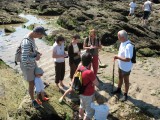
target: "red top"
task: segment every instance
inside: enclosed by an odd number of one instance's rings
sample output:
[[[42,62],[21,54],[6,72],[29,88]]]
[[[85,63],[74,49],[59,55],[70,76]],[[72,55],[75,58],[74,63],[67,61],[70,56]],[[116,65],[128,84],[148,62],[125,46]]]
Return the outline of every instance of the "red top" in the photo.
[[[90,96],[93,95],[94,91],[95,93],[95,85],[94,87],[93,82],[96,78],[96,77],[93,72],[93,71],[87,69],[87,71],[86,69],[83,73],[82,71],[82,83],[85,87],[86,84],[87,86],[85,89],[84,93],[82,95],[86,96]],[[84,70],[86,68],[83,66],[81,66],[80,70]]]

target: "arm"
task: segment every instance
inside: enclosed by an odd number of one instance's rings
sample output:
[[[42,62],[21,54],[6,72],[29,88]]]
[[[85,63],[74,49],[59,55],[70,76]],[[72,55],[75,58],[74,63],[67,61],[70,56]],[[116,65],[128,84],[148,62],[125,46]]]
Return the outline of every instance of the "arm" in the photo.
[[[128,62],[132,59],[128,58],[120,57],[117,55],[115,55],[114,58],[114,60],[118,59],[125,62]]]
[[[70,62],[73,62],[74,58],[73,60],[74,55],[73,50],[73,46],[70,44],[68,48],[68,55],[70,59]]]
[[[99,85],[99,81],[98,83],[97,77],[93,82],[94,85],[98,87]]]
[[[63,58],[67,55],[57,55],[56,52],[53,51],[52,56],[52,58]]]
[[[84,41],[83,48],[86,49],[90,49],[91,47],[87,45],[87,39],[89,43],[89,41],[87,37]]]

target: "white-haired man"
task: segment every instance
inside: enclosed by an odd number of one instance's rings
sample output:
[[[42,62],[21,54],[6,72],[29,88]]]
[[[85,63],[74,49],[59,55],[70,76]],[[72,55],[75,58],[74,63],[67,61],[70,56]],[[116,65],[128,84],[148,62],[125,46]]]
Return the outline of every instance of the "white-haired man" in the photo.
[[[121,43],[119,49],[118,55],[116,55],[114,56],[114,60],[118,59],[118,64],[119,70],[118,68],[119,77],[118,86],[117,90],[113,92],[113,94],[120,93],[121,93],[121,87],[123,83],[124,80],[125,85],[125,89],[123,98],[120,100],[124,102],[125,101],[128,99],[128,95],[126,94],[128,94],[129,86],[129,77],[133,64],[131,61],[131,59],[133,56],[133,45],[132,45],[130,40],[128,40],[128,36],[126,31],[124,30],[122,30],[118,32],[118,39]]]

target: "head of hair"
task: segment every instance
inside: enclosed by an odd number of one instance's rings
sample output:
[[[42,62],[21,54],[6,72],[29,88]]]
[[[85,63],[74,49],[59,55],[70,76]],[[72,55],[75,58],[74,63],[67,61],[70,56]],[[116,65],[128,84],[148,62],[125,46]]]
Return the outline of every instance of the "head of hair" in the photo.
[[[83,66],[87,66],[91,63],[92,59],[92,55],[89,53],[84,53],[81,58],[82,64]]]
[[[94,34],[92,33],[96,34],[96,30],[95,29],[91,29],[89,32],[89,35]]]
[[[62,36],[58,36],[56,40],[57,43],[61,42],[59,41],[64,41],[64,37]]]
[[[95,95],[96,102],[99,104],[105,104],[103,103],[107,102],[107,98],[104,96],[106,96],[106,92],[104,91],[99,91],[101,92],[97,92]]]
[[[120,30],[118,33],[119,36],[124,38],[126,41],[128,39],[128,35],[126,31],[124,30]]]
[[[72,38],[76,39],[80,39],[80,37],[77,33],[76,35],[72,36]]]

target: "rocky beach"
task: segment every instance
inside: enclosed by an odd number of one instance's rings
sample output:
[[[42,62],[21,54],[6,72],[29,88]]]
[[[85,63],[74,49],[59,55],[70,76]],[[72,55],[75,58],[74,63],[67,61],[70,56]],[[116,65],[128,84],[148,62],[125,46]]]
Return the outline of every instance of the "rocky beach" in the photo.
[[[153,1],[153,10],[149,18],[149,22],[147,26],[142,26],[142,20],[143,12],[142,7],[144,0],[136,1],[137,5],[135,16],[128,16],[130,0],[65,0],[66,1],[60,0],[55,1],[53,0],[42,0],[41,2],[29,0],[20,1],[16,0],[0,0],[0,78],[0,120],[60,120],[58,119],[73,120],[78,119],[78,103],[77,96],[75,95],[68,96],[65,101],[61,104],[57,101],[65,90],[59,91],[56,87],[54,81],[55,77],[54,64],[52,57],[52,45],[56,36],[63,35],[66,40],[66,49],[69,42],[70,44],[71,36],[76,33],[81,35],[81,43],[88,34],[89,29],[95,28],[103,46],[99,56],[102,63],[106,65],[106,68],[99,68],[98,75],[100,82],[99,90],[105,91],[107,94],[108,104],[110,108],[110,113],[107,120],[160,120],[160,84],[159,80],[160,72],[160,1],[156,0]],[[41,109],[36,110],[31,106],[26,83],[23,79],[19,65],[15,66],[14,63],[14,56],[16,49],[25,35],[35,27],[41,25],[49,30],[47,30],[48,36],[44,38],[36,40],[36,44],[42,54],[42,56],[38,64],[45,72],[42,79],[51,85],[45,90],[50,99],[49,102],[44,102]],[[117,32],[122,29],[126,30],[129,34],[129,38],[135,45],[137,53],[137,62],[134,66],[130,76],[130,81],[129,98],[127,102],[123,103],[119,101],[117,96],[111,94],[112,88],[112,83],[113,57],[118,53],[117,49],[119,45],[117,34]],[[69,75],[70,72],[68,59],[66,59],[65,79],[63,81],[68,88],[70,80]],[[118,77],[118,65],[116,61],[115,74],[115,89],[116,89]]]

